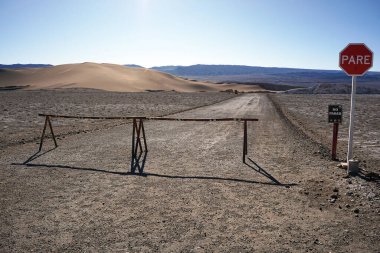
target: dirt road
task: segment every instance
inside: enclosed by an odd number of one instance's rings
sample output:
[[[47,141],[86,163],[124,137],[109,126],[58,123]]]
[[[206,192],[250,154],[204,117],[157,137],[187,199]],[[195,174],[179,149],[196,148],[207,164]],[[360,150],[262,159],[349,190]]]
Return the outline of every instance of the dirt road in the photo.
[[[1,237],[0,252],[35,250],[41,251],[168,252],[375,252],[379,249],[379,203],[363,199],[362,195],[374,190],[372,185],[355,178],[344,178],[345,173],[320,155],[319,148],[296,131],[281,118],[266,95],[247,94],[216,104],[172,116],[179,117],[248,117],[259,118],[258,122],[249,123],[248,140],[248,156],[252,159],[246,164],[242,163],[242,122],[164,122],[150,121],[145,123],[149,150],[144,176],[135,176],[128,174],[130,159],[131,125],[118,126],[110,129],[69,136],[59,141],[59,147],[44,154],[26,164],[22,165],[37,148],[36,144],[25,144],[3,150],[1,156]]]

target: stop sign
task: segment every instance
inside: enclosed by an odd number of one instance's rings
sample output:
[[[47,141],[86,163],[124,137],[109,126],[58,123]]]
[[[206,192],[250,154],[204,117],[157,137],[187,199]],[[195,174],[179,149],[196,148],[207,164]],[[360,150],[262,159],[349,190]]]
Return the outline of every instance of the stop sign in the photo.
[[[346,46],[340,53],[339,58],[339,65],[341,69],[345,71],[348,75],[355,76],[359,76],[363,75],[366,71],[372,67],[373,61],[373,52],[363,43],[351,43]]]

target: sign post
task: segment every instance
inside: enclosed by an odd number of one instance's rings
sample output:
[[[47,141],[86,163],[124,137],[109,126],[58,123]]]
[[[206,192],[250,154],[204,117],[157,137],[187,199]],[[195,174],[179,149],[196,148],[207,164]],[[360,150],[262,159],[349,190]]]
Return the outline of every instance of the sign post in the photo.
[[[347,164],[347,174],[354,174],[358,172],[357,161],[353,161],[353,152],[352,148],[353,144],[354,113],[355,109],[356,79],[357,76],[361,76],[365,74],[372,66],[373,62],[373,52],[363,43],[350,43],[340,52],[339,57],[339,66],[348,76],[349,74],[352,78],[351,107],[350,112],[349,138],[348,141]]]
[[[349,132],[348,148],[347,157],[347,164],[353,157],[353,153],[352,149],[353,137],[354,121],[355,113],[354,115],[355,107],[355,103],[356,85],[356,76],[352,76],[352,85],[351,98],[350,113]]]
[[[328,108],[328,121],[329,123],[333,123],[333,133],[332,148],[332,152],[331,154],[332,160],[336,160],[337,141],[338,137],[339,124],[342,123],[342,113],[343,115],[342,106],[340,105],[329,105]]]

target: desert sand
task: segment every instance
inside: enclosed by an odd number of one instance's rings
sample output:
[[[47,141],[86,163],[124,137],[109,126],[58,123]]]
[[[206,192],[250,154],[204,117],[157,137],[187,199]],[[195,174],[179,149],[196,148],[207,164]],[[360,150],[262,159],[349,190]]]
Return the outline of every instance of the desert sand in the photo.
[[[15,86],[23,86],[27,89],[43,89],[66,88],[89,88],[109,91],[126,92],[153,91],[161,90],[168,91],[173,90],[181,92],[212,91],[221,91],[231,89],[242,91],[256,91],[263,90],[259,87],[254,85],[228,84],[217,84],[209,82],[198,82],[184,79],[156,71],[143,68],[130,68],[120,65],[112,64],[82,63],[80,64],[65,64],[46,68],[24,69],[11,70],[9,69],[0,69],[0,87]]]
[[[192,93],[158,92],[126,93],[66,89],[62,90],[0,91],[4,104],[0,103],[4,115],[2,128],[8,127],[4,135],[10,135],[9,144],[0,148],[0,252],[38,251],[43,252],[237,252],[377,252],[379,248],[378,225],[380,221],[379,190],[378,184],[361,177],[347,177],[345,171],[336,167],[320,145],[309,138],[286,118],[265,94],[250,94],[238,95],[221,92],[200,92]],[[43,109],[67,114],[86,115],[132,115],[136,114],[153,115],[171,114],[175,117],[256,117],[260,120],[248,124],[248,156],[253,162],[242,163],[242,124],[238,122],[206,122],[149,121],[145,123],[149,151],[144,176],[129,174],[132,126],[129,122],[110,122],[91,127],[96,122],[77,120],[71,124],[53,119],[53,125],[58,137],[58,148],[53,149],[52,139],[47,139],[42,152],[32,156],[38,150],[38,141],[43,125],[43,118],[29,118]],[[283,97],[295,101],[293,95]],[[309,101],[315,97],[299,97]],[[25,142],[17,142],[21,137]]]
[[[271,94],[273,101],[293,124],[314,141],[330,149],[332,144],[332,131],[333,125],[327,121],[327,109],[329,104],[338,104],[343,106],[343,120],[339,127],[337,153],[337,158],[342,161],[346,160],[347,153],[350,107],[350,95],[338,94],[301,95]],[[354,157],[360,161],[361,168],[371,172],[380,173],[380,131],[379,133],[380,119],[378,112],[380,99],[380,95],[356,95],[354,137]]]

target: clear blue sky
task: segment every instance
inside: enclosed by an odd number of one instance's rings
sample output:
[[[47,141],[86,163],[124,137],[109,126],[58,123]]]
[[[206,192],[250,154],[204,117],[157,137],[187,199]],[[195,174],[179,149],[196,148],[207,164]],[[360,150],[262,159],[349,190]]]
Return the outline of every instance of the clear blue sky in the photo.
[[[321,69],[338,69],[338,54],[349,42],[364,42],[375,52],[373,71],[380,71],[380,1],[376,0],[230,0],[66,0],[0,0],[0,64],[23,63],[48,63],[55,64],[76,63],[89,61],[122,64],[132,63],[146,66],[208,64],[235,64],[257,66],[286,67]]]

